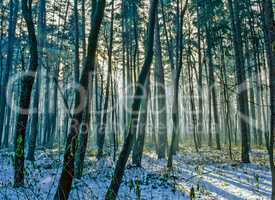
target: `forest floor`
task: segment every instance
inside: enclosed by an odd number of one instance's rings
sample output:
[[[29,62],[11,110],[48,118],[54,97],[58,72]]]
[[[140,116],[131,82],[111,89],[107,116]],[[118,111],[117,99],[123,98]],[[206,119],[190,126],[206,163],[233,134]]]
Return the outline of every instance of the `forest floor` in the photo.
[[[271,177],[268,166],[268,158],[265,150],[253,150],[251,153],[253,164],[242,164],[237,161],[230,161],[227,153],[211,150],[205,148],[198,154],[187,148],[183,148],[186,149],[174,156],[174,168],[171,172],[166,170],[166,161],[156,159],[156,155],[150,151],[146,151],[142,162],[142,168],[137,168],[129,164],[120,189],[118,199],[124,200],[137,199],[140,194],[142,199],[149,200],[153,199],[160,200],[181,200],[190,199],[190,195],[195,195],[196,199],[230,199],[235,200],[247,199],[251,200],[255,199],[269,199],[271,192]],[[25,187],[18,189],[12,188],[13,180],[12,153],[5,149],[0,151],[0,199],[22,199],[27,200],[38,199],[52,199],[59,179],[62,165],[62,154],[59,154],[57,150],[38,150],[36,153],[36,162],[26,162],[25,167]],[[88,152],[86,157],[84,175],[82,179],[78,180],[74,180],[73,188],[70,195],[70,199],[104,199],[104,195],[111,180],[114,164],[111,158],[107,157],[98,162],[92,154]],[[239,156],[237,149],[233,152],[235,156]]]

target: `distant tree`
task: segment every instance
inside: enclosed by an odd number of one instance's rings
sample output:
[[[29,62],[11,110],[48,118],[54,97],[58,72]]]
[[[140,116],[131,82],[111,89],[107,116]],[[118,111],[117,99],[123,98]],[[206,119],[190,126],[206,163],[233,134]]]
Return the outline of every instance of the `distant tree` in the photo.
[[[209,84],[213,106],[213,111],[215,130],[216,142],[216,146],[218,150],[221,150],[220,137],[220,123],[218,113],[218,105],[216,91],[216,84],[214,74],[214,65],[213,61],[214,53],[214,46],[215,34],[213,31],[213,23],[214,23],[212,19],[214,14],[213,12],[214,6],[213,7],[213,2],[211,0],[209,1],[205,1],[207,12],[209,11],[210,15],[207,22],[205,26],[206,26],[206,41],[207,45],[206,54],[208,61],[208,65],[209,71],[208,69],[209,77]]]
[[[107,81],[107,85],[105,95],[103,111],[102,124],[101,122],[100,132],[98,135],[98,147],[97,158],[100,159],[103,155],[103,149],[105,138],[105,133],[107,122],[108,107],[110,95],[111,82],[112,66],[112,62],[113,44],[113,32],[114,14],[114,0],[112,0],[111,20],[110,30],[110,34],[108,48],[108,68]]]
[[[147,119],[148,107],[148,102],[150,87],[150,77],[148,76],[146,80],[145,85],[144,97],[142,100],[142,101],[139,113],[139,120],[138,124],[137,135],[136,140],[133,147],[132,160],[133,164],[138,167],[141,167],[141,163],[143,152],[145,140],[146,130]]]
[[[159,17],[157,16],[156,20],[155,41],[155,73],[156,81],[157,87],[156,85],[157,101],[157,110],[158,118],[159,122],[157,128],[158,142],[158,146],[159,146],[157,154],[158,154],[158,158],[161,159],[166,157],[167,143],[167,116],[166,99],[164,71],[163,63],[162,58],[163,60],[162,53],[161,42],[160,38]]]
[[[19,2],[18,0],[10,0],[9,5],[9,19],[8,32],[7,53],[6,66],[1,73],[1,78],[0,83],[1,81],[0,96],[0,111],[1,109],[0,116],[0,147],[2,140],[2,136],[4,128],[6,104],[6,89],[8,82],[8,81],[12,67],[13,61],[14,48],[14,44],[16,37],[16,27],[18,10]]]

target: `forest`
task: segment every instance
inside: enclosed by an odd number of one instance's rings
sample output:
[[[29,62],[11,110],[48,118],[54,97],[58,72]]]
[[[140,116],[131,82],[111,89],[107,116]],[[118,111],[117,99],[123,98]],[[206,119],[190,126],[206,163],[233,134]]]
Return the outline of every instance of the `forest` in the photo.
[[[172,200],[204,199],[209,200],[256,200],[275,199],[275,11],[275,0],[269,0],[55,0],[0,0],[0,199],[7,200],[51,199],[56,200],[100,199]]]

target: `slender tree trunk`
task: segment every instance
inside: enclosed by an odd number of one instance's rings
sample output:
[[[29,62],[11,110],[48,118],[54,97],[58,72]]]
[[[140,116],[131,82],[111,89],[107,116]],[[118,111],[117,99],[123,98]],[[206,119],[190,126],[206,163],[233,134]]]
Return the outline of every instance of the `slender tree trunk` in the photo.
[[[71,189],[74,172],[74,161],[76,148],[76,144],[78,137],[81,123],[83,115],[83,109],[86,108],[87,101],[87,97],[81,99],[79,93],[76,98],[74,110],[73,117],[72,121],[70,125],[69,132],[66,143],[66,147],[64,155],[63,167],[62,171],[57,190],[54,197],[55,200],[67,200]],[[94,72],[95,64],[95,59],[98,41],[99,32],[104,13],[105,7],[105,0],[103,0],[98,2],[95,12],[92,19],[92,28],[89,36],[88,49],[85,65],[80,79],[80,83],[85,90],[87,90],[89,82],[89,73]],[[79,105],[83,105],[79,112]]]
[[[241,158],[242,162],[246,163],[250,163],[249,154],[249,128],[250,130],[249,123],[245,120],[247,120],[249,116],[248,99],[247,87],[245,70],[244,65],[243,47],[242,43],[241,28],[239,4],[239,0],[234,0],[234,6],[232,0],[228,0],[229,7],[232,24],[233,36],[234,40],[235,60],[235,64],[237,80],[238,88],[237,86],[238,94],[237,93],[238,110],[240,123],[240,127],[242,142],[242,151]]]
[[[78,142],[79,143],[76,154],[75,163],[75,177],[80,179],[83,173],[84,165],[84,161],[87,147],[88,139],[90,128],[90,117],[91,107],[92,101],[91,103],[92,95],[91,97],[92,91],[92,89],[93,75],[90,75],[89,80],[89,85],[87,93],[88,98],[88,102],[85,109],[84,117],[82,123],[83,127],[81,130],[81,131]]]
[[[86,29],[85,31],[86,27],[86,21],[85,12],[86,14],[85,9],[85,2],[86,2],[85,0],[81,0],[81,7],[82,17],[81,15],[82,19],[82,36],[83,34],[82,41],[83,54],[82,61],[83,59],[83,64],[84,66],[86,55]]]
[[[179,114],[178,116],[179,110],[179,83],[182,66],[182,57],[183,51],[182,53],[183,45],[183,36],[182,32],[183,20],[184,15],[188,5],[188,0],[186,0],[184,7],[183,7],[179,5],[179,1],[177,0],[177,30],[177,51],[179,51],[179,55],[175,56],[179,58],[177,58],[177,62],[176,68],[172,71],[173,75],[173,93],[172,114],[172,119],[173,123],[172,138],[171,145],[169,150],[167,166],[168,168],[172,168],[173,156],[173,155],[176,151],[177,144],[179,137]],[[180,6],[182,10],[180,12]]]
[[[202,142],[203,124],[203,92],[202,73],[202,61],[201,42],[201,36],[200,19],[199,0],[197,0],[197,23],[198,31],[197,29],[198,35],[198,40],[197,38],[198,44],[198,96],[199,100],[198,113],[199,117],[198,115],[198,144],[200,147]]]
[[[10,0],[9,11],[9,21],[8,32],[7,53],[6,66],[3,70],[0,82],[1,82],[0,95],[0,111],[1,109],[0,116],[0,145],[1,147],[2,138],[2,134],[3,130],[5,113],[6,101],[6,89],[11,68],[12,68],[13,57],[14,47],[14,43],[16,36],[15,37],[17,18],[18,8],[19,4],[18,0]]]
[[[30,106],[30,102],[33,83],[35,78],[36,71],[38,66],[38,60],[37,41],[35,33],[35,28],[32,17],[32,5],[26,0],[22,0],[22,13],[27,26],[29,39],[31,57],[30,58],[30,65],[28,71],[29,74],[23,78],[22,83],[20,94],[19,106],[23,110],[18,114],[16,122],[15,148],[15,153],[14,166],[15,170],[14,179],[14,186],[19,187],[24,185],[24,150],[25,138],[28,116],[28,111]]]
[[[270,164],[271,171],[272,177],[272,195],[270,199],[275,200],[275,171],[274,154],[274,150],[275,128],[275,23],[273,9],[271,0],[264,0],[263,3],[264,8],[265,24],[265,29],[267,36],[267,40],[266,49],[268,61],[269,70],[270,90],[270,105],[271,103],[270,127],[269,148],[268,148]]]
[[[199,152],[198,143],[197,138],[198,140],[197,133],[197,123],[196,108],[194,100],[194,90],[193,81],[191,77],[193,76],[192,65],[190,58],[191,53],[191,44],[189,44],[187,56],[188,73],[189,87],[190,101],[191,115],[193,127],[192,128],[193,133],[193,137],[195,148],[197,153]],[[191,36],[190,30],[189,32],[189,41],[191,41],[190,34]]]
[[[46,99],[48,98],[45,98],[44,101],[44,118],[43,127],[44,125],[43,130],[43,142],[42,142],[44,146],[46,145],[47,141],[47,137],[49,130],[49,100]],[[50,85],[49,72],[50,71],[46,70],[45,81],[46,82],[45,85],[45,97],[48,97],[49,97],[50,93]]]
[[[225,129],[227,135],[226,136],[228,137],[229,151],[230,158],[231,160],[233,159],[232,150],[232,131],[231,114],[230,101],[228,91],[228,84],[226,67],[225,60],[224,49],[222,36],[221,39],[220,45],[221,53],[221,77],[223,81],[223,95],[226,106],[225,107]]]
[[[75,47],[75,55],[74,72],[74,78],[76,83],[80,82],[79,81],[79,65],[80,61],[79,56],[79,22],[78,17],[79,19],[78,10],[78,0],[74,0],[74,15],[75,25],[74,23],[75,31],[75,42],[74,40],[75,44],[74,43]]]
[[[141,162],[142,158],[146,132],[147,116],[148,100],[149,96],[150,84],[150,79],[149,74],[145,83],[144,89],[146,90],[143,95],[144,95],[143,101],[142,101],[139,113],[139,118],[137,134],[138,134],[137,137],[136,141],[133,147],[133,152],[132,161],[135,166],[141,167]]]
[[[29,141],[28,151],[26,159],[29,160],[34,161],[35,157],[34,157],[36,142],[37,135],[39,131],[38,128],[39,105],[40,92],[40,88],[41,74],[42,70],[40,66],[42,65],[43,52],[45,36],[46,16],[46,5],[45,0],[40,0],[39,2],[39,6],[38,27],[38,45],[40,50],[39,54],[40,54],[39,58],[40,58],[39,68],[37,73],[35,87],[33,93],[33,112],[31,122],[30,134]]]
[[[151,0],[150,4],[149,19],[147,27],[147,33],[148,33],[146,45],[146,51],[144,63],[138,79],[137,85],[134,97],[136,97],[133,102],[132,107],[132,113],[130,122],[127,135],[124,142],[122,149],[117,162],[112,180],[105,197],[106,200],[115,200],[121,183],[127,161],[129,156],[132,149],[134,139],[137,127],[138,114],[140,109],[141,101],[143,101],[139,97],[143,96],[143,87],[148,76],[153,57],[153,53],[154,33],[156,14],[157,14],[158,0]]]
[[[158,133],[158,141],[159,148],[157,153],[159,159],[165,158],[166,154],[167,140],[167,119],[166,102],[165,81],[164,76],[164,72],[162,60],[162,53],[160,37],[159,22],[158,16],[156,16],[156,20],[155,41],[155,73],[157,88],[156,86],[157,92],[158,108],[157,112],[159,121],[157,129],[158,129],[157,133]]]
[[[208,64],[209,70],[209,85],[212,97],[213,103],[213,111],[215,126],[216,142],[216,146],[218,150],[221,150],[220,137],[220,123],[218,113],[218,109],[216,92],[216,88],[214,74],[213,55],[212,50],[213,52],[213,39],[211,36],[211,28],[207,28],[206,31],[207,49]]]
[[[101,125],[100,130],[98,141],[98,147],[97,158],[100,159],[103,155],[103,148],[105,140],[105,132],[107,124],[108,105],[109,101],[110,85],[112,70],[112,58],[113,40],[113,31],[114,13],[114,0],[112,0],[111,22],[110,31],[110,37],[108,49],[108,65],[107,84],[105,96],[103,112],[103,117]]]
[[[1,15],[1,21],[0,28],[1,26],[0,33],[0,94],[2,94],[2,78],[4,69],[3,68],[3,58],[4,60],[3,51],[3,46],[4,30],[5,27],[4,26],[3,20],[4,22],[4,15]],[[1,13],[4,13],[4,9],[3,2],[2,0],[0,4],[1,8]],[[1,147],[2,131],[0,131],[0,147]],[[1,98],[2,98],[0,95],[0,104],[1,102]],[[0,126],[1,128],[1,123]]]

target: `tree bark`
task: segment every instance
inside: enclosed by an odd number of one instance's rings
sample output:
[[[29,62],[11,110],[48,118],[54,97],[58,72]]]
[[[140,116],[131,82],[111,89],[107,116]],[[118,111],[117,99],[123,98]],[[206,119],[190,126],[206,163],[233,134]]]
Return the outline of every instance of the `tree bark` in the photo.
[[[249,119],[248,97],[246,78],[245,70],[244,65],[243,47],[242,42],[240,16],[239,0],[234,0],[234,7],[232,1],[233,0],[228,0],[229,7],[233,33],[233,39],[235,55],[235,64],[237,80],[237,84],[238,84],[237,88],[238,92],[237,97],[239,117],[242,142],[242,147],[241,158],[242,162],[246,163],[250,163],[249,154],[249,128],[250,130],[249,124],[247,121],[248,117]]]
[[[20,109],[24,109],[26,111],[21,110],[17,117],[16,123],[15,136],[15,153],[14,166],[15,170],[14,179],[14,186],[19,187],[24,185],[24,151],[25,137],[28,117],[28,113],[30,105],[31,93],[34,80],[38,65],[38,60],[37,41],[35,33],[35,27],[33,22],[32,13],[32,2],[27,0],[22,0],[22,13],[27,26],[30,48],[30,65],[28,71],[29,74],[24,77],[22,81],[22,86],[20,92],[20,96],[19,105]]]
[[[179,108],[179,98],[179,83],[182,66],[182,61],[183,37],[182,30],[183,22],[183,18],[188,4],[188,0],[186,0],[184,7],[180,6],[178,0],[177,1],[177,50],[180,54],[175,57],[178,57],[176,62],[177,64],[173,71],[172,70],[173,76],[173,93],[172,114],[172,119],[173,123],[172,138],[171,144],[168,155],[168,158],[167,167],[172,169],[173,155],[176,151],[177,144],[179,137],[179,114],[178,116]]]
[[[208,64],[209,70],[209,85],[213,103],[213,108],[214,122],[215,128],[216,144],[216,148],[221,151],[220,136],[220,123],[218,113],[218,109],[216,91],[216,87],[214,75],[213,52],[213,48],[214,44],[213,43],[212,32],[212,28],[210,27],[212,22],[211,21],[213,20],[210,20],[210,26],[208,23],[206,30],[207,51]]]
[[[132,149],[134,139],[137,127],[138,114],[139,112],[142,99],[141,98],[144,94],[144,87],[146,79],[148,76],[153,57],[154,32],[156,15],[157,14],[158,0],[151,0],[150,4],[149,17],[147,32],[148,33],[146,45],[146,51],[144,63],[141,72],[140,72],[134,97],[135,97],[132,106],[131,121],[130,119],[129,125],[128,132],[123,145],[122,150],[120,154],[117,162],[112,180],[105,197],[106,200],[115,200],[122,180],[126,164],[129,156]]]
[[[140,167],[141,167],[141,162],[143,153],[145,138],[146,131],[147,117],[148,100],[149,96],[150,84],[150,77],[148,76],[144,86],[146,91],[144,93],[144,98],[141,104],[140,110],[139,113],[139,118],[137,134],[138,134],[133,149],[132,161],[135,166]]]
[[[158,132],[158,146],[159,146],[157,154],[159,159],[165,158],[166,154],[167,144],[167,119],[166,102],[165,81],[164,76],[164,72],[162,60],[162,53],[160,37],[159,22],[158,16],[156,16],[156,20],[155,41],[155,73],[157,88],[156,86],[157,91],[158,109],[157,111],[158,115],[158,119],[159,121],[157,129],[158,129],[157,134]]]
[[[76,146],[77,139],[78,137],[83,115],[83,109],[86,108],[87,100],[87,96],[81,97],[79,93],[76,98],[74,110],[73,117],[72,121],[70,125],[68,137],[67,138],[62,171],[57,190],[54,197],[55,200],[67,200],[71,189],[74,172],[74,165]],[[106,0],[102,0],[97,2],[97,6],[94,14],[92,20],[92,28],[89,36],[88,47],[87,55],[85,65],[80,79],[80,83],[85,90],[87,90],[89,82],[89,73],[94,72],[95,64],[95,60],[98,41],[99,32],[104,13]],[[78,108],[80,104],[82,108]]]
[[[0,116],[0,145],[1,147],[2,137],[2,133],[4,129],[4,124],[6,101],[6,89],[10,73],[11,68],[12,68],[13,57],[14,47],[13,49],[15,39],[16,37],[15,33],[16,31],[16,25],[17,21],[18,7],[19,3],[18,0],[10,0],[9,13],[9,19],[8,34],[7,51],[6,68],[4,69],[3,70],[0,82],[1,83],[0,94],[0,111],[1,109]]]
[[[109,100],[110,86],[112,70],[112,60],[113,42],[113,31],[114,13],[114,0],[112,0],[111,22],[110,29],[110,33],[108,49],[108,67],[107,80],[107,84],[105,96],[103,111],[103,116],[99,134],[98,135],[98,147],[97,158],[100,159],[103,155],[103,150],[105,139],[105,132],[107,123],[108,107]]]
[[[46,5],[45,0],[40,0],[39,2],[39,6],[38,27],[38,44],[40,51],[39,50],[40,57],[39,55],[40,60],[38,72],[36,78],[35,87],[33,93],[33,112],[31,122],[30,135],[29,140],[28,151],[26,159],[29,160],[34,161],[35,157],[34,157],[36,142],[37,135],[39,131],[38,130],[39,102],[40,94],[40,87],[41,73],[42,71],[40,66],[42,65],[43,52],[45,36],[46,22]]]
[[[270,92],[271,115],[270,116],[270,129],[269,146],[268,150],[272,177],[272,191],[271,200],[275,200],[275,170],[274,155],[275,123],[275,25],[274,14],[272,8],[272,1],[270,0],[264,0],[263,2],[265,21],[265,29],[267,36],[267,40],[266,49],[268,61],[269,70]]]

